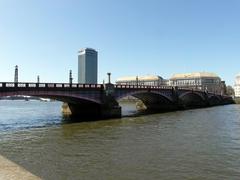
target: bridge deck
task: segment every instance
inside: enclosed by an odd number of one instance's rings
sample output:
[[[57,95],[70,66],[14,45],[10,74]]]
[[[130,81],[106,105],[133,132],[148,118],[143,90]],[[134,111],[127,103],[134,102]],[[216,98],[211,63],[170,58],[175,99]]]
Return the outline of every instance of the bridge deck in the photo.
[[[12,82],[0,82],[0,91],[9,91],[26,90],[24,91],[36,89],[47,90],[59,90],[63,91],[76,90],[94,90],[92,89],[99,90],[103,90],[105,85],[101,84],[81,84],[71,83],[73,84],[65,83],[42,83],[24,82],[20,82],[16,83]],[[153,90],[170,90],[177,89],[183,91],[191,91],[204,93],[205,91],[197,89],[193,89],[180,87],[166,86],[153,86],[133,85],[114,85],[115,90],[116,89],[127,89],[142,90],[146,89]],[[225,96],[226,95],[219,94],[212,92],[206,92],[209,94]]]

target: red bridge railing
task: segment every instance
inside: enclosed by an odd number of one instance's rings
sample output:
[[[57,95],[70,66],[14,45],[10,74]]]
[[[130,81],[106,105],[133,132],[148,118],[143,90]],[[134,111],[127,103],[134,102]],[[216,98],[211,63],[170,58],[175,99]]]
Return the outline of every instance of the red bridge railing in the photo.
[[[214,92],[210,92],[203,90],[202,90],[195,88],[180,87],[168,86],[154,86],[138,85],[116,85],[113,87],[120,89],[149,89],[154,90],[154,89],[158,90],[165,89],[172,90],[170,89],[177,88],[179,90],[191,91],[203,93],[206,93],[214,95],[219,95],[223,96],[222,94]]]
[[[84,88],[99,89],[103,88],[103,85],[101,84],[78,84],[60,83],[30,83],[32,82],[27,83],[19,82],[20,83],[6,82],[0,82],[0,88],[77,88]]]
[[[172,89],[172,87],[170,86],[153,86],[139,85],[116,85],[113,87],[121,89]]]

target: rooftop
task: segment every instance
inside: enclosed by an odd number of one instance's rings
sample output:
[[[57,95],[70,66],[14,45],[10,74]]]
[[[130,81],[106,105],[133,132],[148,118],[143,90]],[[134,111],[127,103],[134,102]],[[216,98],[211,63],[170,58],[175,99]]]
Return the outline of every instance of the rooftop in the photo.
[[[220,77],[214,73],[206,72],[195,72],[193,73],[189,73],[175,74],[170,78],[173,79],[184,79],[193,78],[197,78],[206,77],[204,78],[208,77],[213,78],[211,77],[218,78]]]
[[[131,81],[136,81],[137,77],[139,81],[155,81],[161,79],[162,79],[162,77],[155,75],[147,75],[145,76],[130,76],[122,77],[117,79],[116,82]]]
[[[79,50],[78,53],[82,53],[86,51],[92,51],[97,52],[95,49],[91,48],[83,48]]]

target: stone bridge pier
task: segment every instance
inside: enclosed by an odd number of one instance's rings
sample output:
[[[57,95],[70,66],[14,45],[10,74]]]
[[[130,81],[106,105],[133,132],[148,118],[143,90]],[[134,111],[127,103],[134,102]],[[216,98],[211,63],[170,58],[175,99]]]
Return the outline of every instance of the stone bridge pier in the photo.
[[[98,101],[96,102],[91,101],[87,100],[88,101],[80,100],[79,100],[75,102],[68,101],[70,102],[64,102],[62,107],[62,111],[64,115],[68,115],[75,116],[83,118],[103,119],[106,118],[117,118],[121,117],[121,108],[113,95],[114,91],[114,85],[110,84],[106,84],[104,88],[105,89],[102,89],[98,97]]]

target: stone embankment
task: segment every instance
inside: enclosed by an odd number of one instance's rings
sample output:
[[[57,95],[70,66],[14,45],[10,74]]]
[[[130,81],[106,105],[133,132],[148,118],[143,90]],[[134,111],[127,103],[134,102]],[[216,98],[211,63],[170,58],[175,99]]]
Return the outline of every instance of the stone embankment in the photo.
[[[235,104],[240,104],[240,98],[236,98],[233,100],[237,103]]]
[[[40,180],[40,178],[32,174],[23,168],[16,164],[5,158],[0,155],[0,180]]]

